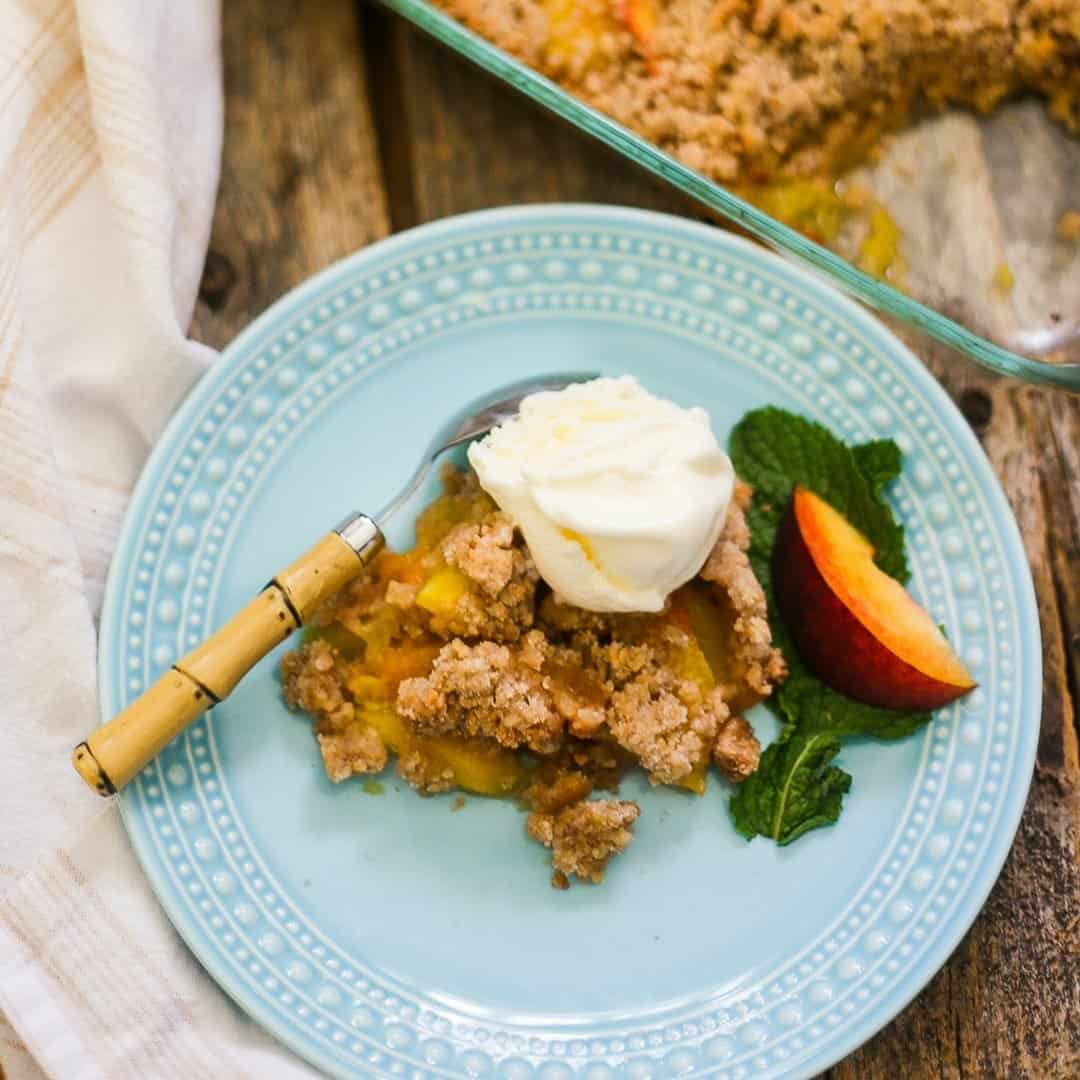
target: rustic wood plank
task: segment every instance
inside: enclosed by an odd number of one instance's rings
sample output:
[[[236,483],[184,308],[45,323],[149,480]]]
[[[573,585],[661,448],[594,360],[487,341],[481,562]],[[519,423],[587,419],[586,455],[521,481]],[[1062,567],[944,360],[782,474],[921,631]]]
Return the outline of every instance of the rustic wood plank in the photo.
[[[199,340],[220,347],[276,298],[329,263],[387,234],[389,221],[371,114],[368,106],[359,19],[353,0],[312,0],[302,5],[232,0],[223,5],[223,54],[226,91],[226,125],[221,182],[206,266],[192,331]]]
[[[368,92],[378,140],[384,176],[388,210],[392,231],[401,231],[419,223],[412,156],[411,109],[402,93],[401,65],[404,37],[408,32],[402,20],[375,4],[361,4],[368,73]]]
[[[1080,646],[1080,401],[1060,393],[1023,387],[992,377],[939,345],[911,342],[971,420],[1017,514],[1035,580],[1044,645],[1045,693],[1037,770],[1016,844],[981,915],[952,958],[922,994],[876,1038],[827,1073],[829,1080],[886,1080],[949,1077],[1069,1077],[1080,1075],[1080,1038],[1074,1018],[1080,1013],[1080,882],[1076,874],[1080,818],[1080,766],[1077,761],[1076,700]],[[410,143],[401,153],[411,171],[411,213],[420,221],[500,203],[571,199],[619,202],[702,216],[687,200],[613,160],[604,148],[590,144],[441,49],[401,25],[392,31],[394,91],[407,122],[395,130]]]
[[[1070,1078],[1080,1075],[1080,1033],[1075,1020],[1080,1008],[1080,765],[1078,761],[1076,680],[1080,646],[1080,399],[995,378],[940,346],[905,335],[971,421],[1004,488],[1018,521],[1035,583],[1043,642],[1044,698],[1036,769],[1017,839],[983,911],[954,955],[921,995],[876,1038],[829,1072],[831,1080],[884,1080],[898,1076],[935,1078],[992,1077]]]
[[[393,134],[397,162],[407,161],[410,174],[388,173],[387,187],[393,192],[411,184],[412,220],[394,220],[395,228],[481,208],[508,204],[559,201],[605,201],[671,212],[694,213],[690,201],[473,66],[378,8],[364,7],[365,26],[378,35],[382,50],[381,70],[389,82],[375,97],[399,111]],[[403,138],[410,142],[407,154],[399,144]]]

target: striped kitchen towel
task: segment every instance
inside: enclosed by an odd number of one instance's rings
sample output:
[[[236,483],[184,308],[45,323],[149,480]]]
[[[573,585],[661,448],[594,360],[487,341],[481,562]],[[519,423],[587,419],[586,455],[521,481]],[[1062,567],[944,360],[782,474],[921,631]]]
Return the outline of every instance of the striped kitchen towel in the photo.
[[[170,928],[136,865],[114,808],[88,791],[69,766],[70,749],[95,723],[95,619],[110,554],[130,487],[163,422],[214,354],[186,338],[210,229],[220,156],[222,111],[218,0],[0,0],[0,640],[0,702],[0,1071],[8,1080],[90,1078],[310,1077],[314,1074],[239,1013],[204,974]]]

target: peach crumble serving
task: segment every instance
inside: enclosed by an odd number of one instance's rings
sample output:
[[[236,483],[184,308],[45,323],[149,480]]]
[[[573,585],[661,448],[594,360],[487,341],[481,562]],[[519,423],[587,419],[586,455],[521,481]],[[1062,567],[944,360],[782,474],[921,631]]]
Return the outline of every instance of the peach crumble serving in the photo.
[[[1053,114],[1072,127],[1080,91],[1080,7],[1075,0],[435,0],[451,15],[698,171],[723,183],[756,184],[834,172],[863,157],[884,132],[904,126],[919,103],[966,105],[985,112],[1010,93],[1027,89],[1047,96]]]
[[[763,592],[746,559],[749,537],[744,515],[752,492],[737,481],[716,541],[699,572],[654,613],[594,612],[566,603],[542,580],[521,532],[478,483],[476,474],[446,469],[443,493],[417,519],[415,547],[404,553],[385,552],[325,607],[304,644],[281,660],[286,703],[310,714],[327,774],[334,781],[381,772],[394,754],[398,774],[420,793],[460,791],[517,798],[529,811],[526,833],[552,851],[553,883],[565,888],[571,877],[599,883],[609,860],[628,846],[640,808],[634,803],[590,795],[614,792],[627,769],[642,768],[652,782],[703,792],[711,766],[735,783],[758,767],[759,742],[742,714],[784,678],[785,664],[771,642]]]
[[[654,397],[630,377],[595,379],[523,398],[518,413],[468,448],[473,471],[445,470],[443,494],[419,516],[413,549],[401,554],[385,551],[321,609],[304,645],[281,661],[285,700],[311,714],[327,774],[334,781],[380,772],[395,754],[398,774],[421,793],[459,790],[515,798],[529,812],[526,833],[551,851],[554,885],[601,881],[609,860],[629,846],[640,806],[610,797],[628,770],[641,770],[651,783],[703,793],[712,767],[735,787],[728,803],[733,825],[746,839],[764,835],[782,845],[838,820],[852,777],[834,761],[848,737],[899,740],[921,729],[936,710],[972,691],[977,684],[933,618],[903,587],[909,575],[903,532],[884,496],[901,471],[901,448],[888,438],[850,447],[812,420],[770,406],[749,412],[732,429],[730,458],[719,448],[706,413]],[[768,697],[781,732],[763,752],[744,712]]]

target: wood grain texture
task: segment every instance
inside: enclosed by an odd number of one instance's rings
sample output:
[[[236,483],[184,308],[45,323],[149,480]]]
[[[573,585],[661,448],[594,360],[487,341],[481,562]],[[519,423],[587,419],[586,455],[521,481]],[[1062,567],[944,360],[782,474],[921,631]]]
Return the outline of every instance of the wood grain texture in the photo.
[[[330,263],[387,234],[389,217],[367,91],[360,22],[353,0],[307,0],[303,3],[230,0],[222,6],[226,120],[221,182],[209,250],[193,326],[194,337],[219,348],[278,297]]]
[[[368,5],[362,10],[366,30],[380,51],[380,85],[373,85],[373,98],[380,113],[392,112],[393,120],[384,142],[395,229],[453,214],[499,205],[560,201],[605,201],[671,212],[692,212],[692,202],[610,151],[380,9]],[[412,219],[399,214],[407,206]]]
[[[308,0],[299,6],[234,0],[224,6],[228,125],[224,174],[195,332],[210,344],[221,344],[292,285],[344,253],[394,229],[486,206],[557,199],[617,202],[701,216],[688,202],[378,10],[365,6],[358,17],[350,2]],[[919,1080],[923,1078],[1068,1078],[1080,1076],[1080,903],[1080,766],[1077,751],[1077,689],[1080,684],[1080,400],[995,379],[942,347],[912,343],[968,417],[1000,478],[1019,521],[1038,596],[1045,666],[1045,693],[1036,773],[1016,843],[982,913],[947,965],[891,1025],[827,1074],[830,1080]]]
[[[830,1080],[891,1080],[895,1078],[1075,1078],[1080,1072],[1080,921],[1080,766],[1077,743],[1077,688],[1080,671],[1080,397],[1022,386],[993,376],[946,349],[895,327],[938,377],[976,432],[1016,514],[1035,583],[1043,643],[1044,697],[1035,775],[1016,841],[982,912],[948,963],[911,1005],[881,1033],[828,1073]]]

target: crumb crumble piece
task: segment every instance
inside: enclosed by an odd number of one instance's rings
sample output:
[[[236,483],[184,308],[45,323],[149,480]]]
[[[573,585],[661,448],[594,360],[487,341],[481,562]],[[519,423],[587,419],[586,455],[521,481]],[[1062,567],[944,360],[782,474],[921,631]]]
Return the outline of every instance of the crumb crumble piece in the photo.
[[[514,573],[514,527],[510,518],[502,512],[494,512],[483,522],[461,524],[453,528],[442,544],[442,551],[447,564],[458,568],[489,596],[496,596],[509,584]]]
[[[338,783],[354,775],[378,773],[385,768],[388,758],[387,750],[375,729],[361,722],[354,722],[340,731],[318,732],[317,739],[327,775],[332,782]]]
[[[668,669],[660,668],[637,676],[613,695],[610,729],[617,741],[639,760],[648,773],[651,783],[675,784],[689,776],[697,764],[707,757],[715,737],[718,719],[717,709],[727,716],[727,709],[719,695],[703,696],[699,687],[691,681],[674,679]]]
[[[397,772],[413,789],[424,794],[435,794],[451,790],[455,786],[453,771],[445,766],[434,765],[420,750],[411,750],[399,755],[397,762]]]
[[[441,551],[447,565],[460,571],[471,586],[463,591],[450,611],[432,615],[430,625],[433,632],[443,639],[456,637],[511,643],[518,641],[534,623],[535,597],[540,575],[507,515],[494,511],[480,521],[456,525],[442,542]]]
[[[750,688],[762,696],[769,696],[774,685],[786,678],[787,670],[782,654],[772,646],[765,593],[752,568],[747,554],[750,544],[750,536],[744,515],[752,494],[748,485],[738,480],[722,533],[699,574],[703,581],[712,583],[724,592],[735,614],[732,638],[736,657],[741,662],[743,679]]]
[[[760,759],[761,750],[760,743],[748,721],[744,717],[736,715],[730,717],[720,724],[713,746],[713,760],[720,772],[732,783],[739,783],[757,770]]]
[[[391,580],[387,584],[385,594],[386,603],[397,608],[408,609],[414,605],[420,587],[414,583]]]
[[[284,656],[281,665],[284,698],[290,710],[300,708],[316,717],[316,737],[327,775],[333,782],[338,783],[354,775],[380,772],[387,764],[388,752],[377,732],[357,717],[354,703],[347,699],[344,690],[344,675],[338,651],[323,640],[315,640]]]
[[[325,641],[315,640],[304,645],[299,649],[285,654],[281,662],[281,669],[283,693],[287,706],[292,710],[300,709],[312,713],[333,713],[346,701],[343,692],[343,676],[338,662],[339,658],[337,651]]]
[[[592,792],[594,786],[592,781],[585,773],[574,770],[560,772],[549,781],[539,780],[531,785],[525,793],[524,800],[534,811],[543,815],[552,815],[570,806],[587,798]]]
[[[601,882],[610,859],[625,850],[632,840],[632,828],[640,813],[638,804],[627,801],[604,800],[575,803],[554,813],[534,812],[528,819],[526,829],[531,837],[552,850],[553,885],[558,888],[568,888],[570,874],[581,880],[597,884]]]
[[[550,696],[542,686],[540,670],[535,665],[540,639],[532,638],[528,646],[517,651],[488,640],[471,646],[458,638],[442,647],[428,676],[403,680],[397,692],[397,711],[417,734],[454,734],[489,738],[508,748],[525,746],[537,753],[550,754],[560,747],[565,722],[552,706]]]

